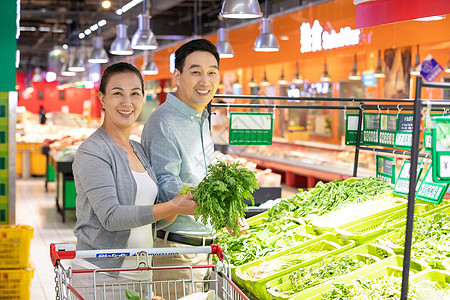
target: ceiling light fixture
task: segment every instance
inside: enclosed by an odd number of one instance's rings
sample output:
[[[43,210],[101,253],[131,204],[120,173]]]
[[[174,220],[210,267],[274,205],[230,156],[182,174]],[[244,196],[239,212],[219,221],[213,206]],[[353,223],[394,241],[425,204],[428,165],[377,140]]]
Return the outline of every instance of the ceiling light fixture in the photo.
[[[223,27],[223,23],[222,22],[222,27],[218,29],[217,34],[217,40],[218,40],[216,44],[217,51],[219,54],[220,58],[231,58],[234,56],[234,52],[231,45],[228,41],[228,30]]]
[[[420,62],[419,45],[417,45],[417,51],[415,61],[415,65],[411,68],[410,75],[413,76],[419,76],[420,74],[421,69]]]
[[[303,79],[299,72],[299,64],[300,63],[296,62],[296,71],[295,76],[292,80],[292,83],[297,84],[301,84],[303,83]]]
[[[158,74],[158,69],[153,59],[153,52],[151,51],[144,51],[144,62],[141,72],[145,75],[154,75]]]
[[[88,60],[89,63],[108,63],[109,59],[106,51],[104,48],[104,44],[103,37],[99,35],[97,35],[93,40],[93,45],[94,47]]]
[[[328,72],[327,68],[326,57],[324,60],[324,70],[322,74],[320,76],[320,81],[331,81],[331,78]]]
[[[281,85],[287,85],[289,83],[286,79],[284,73],[284,67],[281,71],[281,75],[279,81],[278,79],[278,84]]]
[[[264,75],[263,79],[260,84],[262,86],[269,86],[270,84],[270,83],[267,79],[266,75],[266,71],[264,71]]]
[[[413,19],[416,21],[436,21],[445,19],[445,15],[438,15],[436,16],[432,16],[419,18]]]
[[[251,79],[249,83],[248,84],[249,87],[255,87],[259,85],[255,82],[254,77],[254,73],[252,69],[251,78]]]
[[[263,15],[260,8],[258,0],[224,0],[220,14],[223,18],[244,19],[260,18]]]
[[[150,14],[147,14],[146,9],[146,0],[143,0],[143,12],[138,15],[138,28],[134,34],[131,41],[131,48],[138,50],[153,50],[158,48],[158,44],[155,36],[151,29],[150,22],[151,22],[151,18]],[[150,5],[151,7],[151,2]]]
[[[254,45],[254,50],[258,52],[275,52],[279,51],[279,44],[276,37],[272,32],[272,27],[271,20],[268,16],[268,0],[265,0],[265,9],[264,16],[261,21],[260,30],[260,34],[257,38]]]
[[[75,54],[70,64],[69,65],[68,70],[74,72],[84,72],[85,70],[84,61],[83,63],[84,55],[79,52],[83,52],[79,49],[75,49]]]
[[[378,54],[377,66],[374,72],[374,77],[377,78],[384,78],[385,76],[382,66],[381,55],[381,49],[380,51],[379,49]]]
[[[358,72],[357,63],[357,55],[355,52],[354,57],[353,67],[350,73],[348,78],[351,80],[361,80],[361,76],[359,70]]]
[[[130,41],[127,36],[127,25],[123,24],[123,15],[121,15],[121,23],[116,26],[116,38],[112,43],[109,52],[114,55],[131,55],[133,54],[133,50],[130,46]],[[123,0],[121,0],[121,6],[123,6]]]
[[[104,0],[101,5],[102,5],[103,8],[106,9],[110,8],[111,4],[112,3],[108,0]]]

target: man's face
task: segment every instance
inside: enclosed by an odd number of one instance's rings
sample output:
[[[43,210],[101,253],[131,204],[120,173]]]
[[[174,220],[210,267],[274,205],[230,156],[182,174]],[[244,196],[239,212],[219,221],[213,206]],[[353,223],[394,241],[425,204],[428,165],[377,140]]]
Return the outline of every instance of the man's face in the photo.
[[[175,69],[173,77],[174,81],[177,86],[176,96],[182,101],[199,112],[202,112],[204,108],[211,100],[216,92],[220,80],[218,66],[216,58],[211,53],[203,51],[199,51],[189,54],[186,58],[182,73],[177,69]]]

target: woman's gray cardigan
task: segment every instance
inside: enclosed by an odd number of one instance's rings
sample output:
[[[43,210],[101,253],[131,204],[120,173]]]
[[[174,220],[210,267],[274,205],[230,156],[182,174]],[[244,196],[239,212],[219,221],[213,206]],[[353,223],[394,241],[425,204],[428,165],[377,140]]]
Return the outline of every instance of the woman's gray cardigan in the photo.
[[[77,250],[116,249],[126,248],[131,229],[150,224],[156,225],[151,205],[139,206],[134,206],[137,190],[137,186],[130,167],[126,152],[115,143],[101,127],[81,144],[75,156],[73,164],[73,172],[77,195],[76,202],[76,215],[77,219],[74,229],[74,233],[77,238]],[[156,176],[142,147],[138,142],[130,141],[135,153],[154,182],[157,183]],[[102,268],[121,267],[124,258],[90,259],[88,261]],[[164,221],[158,221],[158,227],[166,227],[169,223]]]

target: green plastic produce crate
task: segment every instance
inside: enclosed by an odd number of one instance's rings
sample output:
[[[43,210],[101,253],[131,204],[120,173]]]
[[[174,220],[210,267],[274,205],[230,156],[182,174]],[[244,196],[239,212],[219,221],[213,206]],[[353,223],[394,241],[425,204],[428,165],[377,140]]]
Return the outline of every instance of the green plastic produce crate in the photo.
[[[368,265],[382,260],[395,255],[392,249],[387,248],[380,245],[366,244],[349,250],[342,253],[336,256],[336,258],[341,258],[347,256],[367,264]],[[274,279],[270,281],[266,284],[267,291],[273,298],[278,300],[285,299],[289,299],[297,295],[297,294],[307,292],[311,287],[304,290],[298,293],[292,294],[284,292],[292,290],[292,284],[290,279],[291,273],[290,273],[278,278]],[[338,278],[345,274],[342,274],[337,276],[324,279],[319,285],[331,280],[332,281],[339,280]],[[321,264],[318,261],[315,265]],[[369,262],[372,260],[372,263]]]
[[[358,278],[366,277],[372,280],[385,276],[397,276],[401,277],[402,275],[403,256],[396,255],[385,259],[345,275],[336,280],[331,280],[298,294],[290,299],[293,300],[320,300],[322,294],[328,292],[331,288],[333,283],[340,282],[338,283],[349,282]],[[413,275],[430,268],[428,266],[411,260],[410,271],[410,275]]]
[[[327,257],[335,255],[355,247],[355,242],[340,239],[333,233],[323,235],[294,247],[278,251],[268,256],[238,267],[237,266],[235,275],[240,283],[252,294],[260,300],[271,299],[271,297],[266,290],[266,283],[274,279],[289,273],[301,267],[313,264]],[[297,258],[302,255],[305,255],[298,262],[286,262],[288,255],[292,258]],[[259,274],[252,276],[248,274],[264,266],[267,268]],[[279,270],[274,271],[273,268],[278,263]],[[270,269],[273,272],[265,272]],[[283,260],[285,264],[283,266]]]
[[[247,219],[246,219],[248,224],[251,225],[258,223],[262,218],[266,223],[267,221],[269,216],[268,211],[261,213],[251,217]]]
[[[438,289],[444,289],[448,291],[450,290],[450,271],[436,270],[429,269],[418,273],[413,276],[410,280],[413,284],[417,284],[422,282],[425,281],[429,282],[431,285]],[[427,299],[431,299],[433,298],[429,298]],[[441,296],[443,295],[438,295]]]
[[[398,197],[392,196],[392,198],[398,198],[398,204],[386,209],[380,211],[376,213],[372,213],[352,220],[345,223],[332,226],[322,226],[323,222],[320,221],[328,215],[333,216],[337,214],[340,210],[333,211],[329,213],[316,218],[311,221],[313,227],[319,232],[336,232],[336,227],[344,228],[351,224],[360,223],[365,221],[370,220],[379,216],[390,214],[402,209],[406,209],[407,205],[407,200],[402,197]],[[368,201],[363,203],[358,204],[368,204],[372,201]]]
[[[297,246],[301,244],[306,244],[311,240],[317,238],[316,233],[312,227],[308,225],[302,225],[281,234],[275,235],[267,239],[266,242],[276,247],[280,247],[279,251],[285,248]],[[235,283],[244,288],[244,284],[240,277],[236,277],[236,266],[231,265],[232,278]]]
[[[387,213],[380,213],[370,218],[363,219],[349,223],[344,226],[335,227],[339,237],[342,238],[356,241],[357,244],[363,244],[376,238],[379,236],[398,228],[406,226],[406,215],[407,211],[406,206],[393,212]],[[433,206],[421,203],[415,205],[415,214],[421,214],[430,210]]]

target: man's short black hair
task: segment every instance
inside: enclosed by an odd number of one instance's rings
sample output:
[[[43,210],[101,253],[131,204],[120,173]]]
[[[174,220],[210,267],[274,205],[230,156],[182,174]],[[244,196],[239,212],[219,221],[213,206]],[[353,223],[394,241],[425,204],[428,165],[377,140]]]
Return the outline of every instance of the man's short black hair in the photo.
[[[211,53],[215,57],[217,61],[217,65],[219,66],[220,60],[219,54],[214,44],[209,41],[205,39],[197,39],[188,42],[184,44],[176,50],[175,55],[175,68],[179,70],[181,74],[185,64],[186,57],[190,54],[198,51],[202,51]]]

